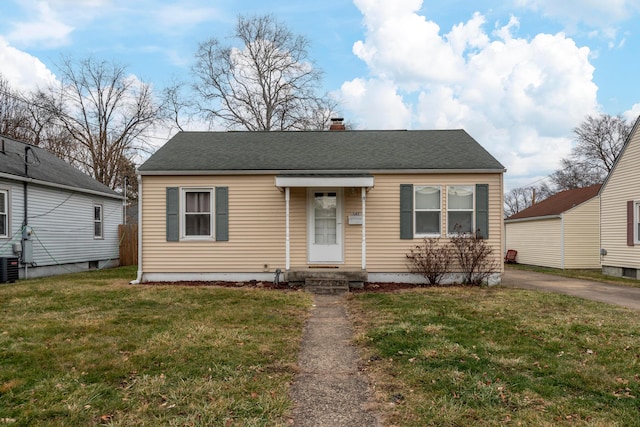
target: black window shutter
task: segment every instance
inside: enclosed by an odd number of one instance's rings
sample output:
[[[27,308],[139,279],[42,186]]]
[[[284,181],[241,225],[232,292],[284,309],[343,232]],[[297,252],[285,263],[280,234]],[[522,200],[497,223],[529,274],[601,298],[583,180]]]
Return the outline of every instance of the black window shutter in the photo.
[[[179,189],[176,187],[166,187],[166,241],[179,241]]]
[[[400,239],[413,239],[413,184],[400,184]]]
[[[215,210],[216,222],[215,227],[216,235],[215,237],[217,241],[229,241],[228,208],[228,187],[216,187],[215,192],[216,202]]]
[[[489,232],[488,234],[489,226],[488,191],[488,184],[476,184],[476,228],[478,237],[487,239],[489,236]]]

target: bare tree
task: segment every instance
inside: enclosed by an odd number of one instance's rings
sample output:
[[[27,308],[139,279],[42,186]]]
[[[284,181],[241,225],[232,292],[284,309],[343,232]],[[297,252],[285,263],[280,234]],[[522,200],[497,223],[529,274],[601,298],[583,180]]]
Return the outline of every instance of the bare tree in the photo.
[[[29,119],[29,112],[26,104],[21,94],[12,88],[7,80],[0,73],[0,134],[20,140],[25,140],[28,135],[30,126]]]
[[[573,189],[586,187],[603,182],[607,175],[601,169],[593,166],[590,162],[583,160],[576,160],[562,159],[561,164],[561,168],[555,171],[550,177],[551,181],[554,185],[555,193],[562,191]]]
[[[292,34],[284,24],[271,15],[250,17],[240,16],[232,37],[240,42],[240,47],[225,46],[215,37],[199,45],[193,70],[195,78],[194,89],[198,95],[200,109],[210,121],[221,120],[227,127],[252,131],[267,130],[298,130],[321,129],[325,126],[335,106],[327,96],[318,96],[322,75],[321,71],[315,68],[308,57],[308,41],[305,37]]]
[[[547,198],[555,192],[545,183],[538,184],[540,185],[515,188],[504,195],[504,216],[507,217],[511,216]]]
[[[538,201],[558,192],[578,188],[582,188],[603,182],[613,167],[616,159],[620,153],[625,142],[629,136],[633,126],[626,122],[620,115],[614,116],[604,114],[597,117],[589,116],[573,131],[576,136],[576,144],[568,158],[562,159],[560,168],[550,175],[551,186],[542,186],[536,187],[536,192],[543,198],[538,197]],[[527,196],[533,192],[531,186],[512,190],[504,196],[505,203],[504,208],[505,216],[510,216],[531,205],[532,201]]]
[[[603,179],[612,169],[615,161],[631,131],[632,125],[626,122],[620,115],[614,116],[604,114],[597,117],[587,116],[580,126],[574,129],[577,143],[572,152],[572,160],[576,160],[584,164],[584,168],[594,169],[601,173]]]
[[[76,62],[66,57],[59,67],[62,83],[57,98],[53,96],[43,96],[48,111],[55,111],[56,118],[74,145],[73,161],[97,180],[114,189],[120,185],[120,177],[127,172],[121,169],[141,150],[147,151],[145,139],[146,134],[159,119],[159,108],[153,98],[150,86],[127,74],[125,66],[89,58]]]

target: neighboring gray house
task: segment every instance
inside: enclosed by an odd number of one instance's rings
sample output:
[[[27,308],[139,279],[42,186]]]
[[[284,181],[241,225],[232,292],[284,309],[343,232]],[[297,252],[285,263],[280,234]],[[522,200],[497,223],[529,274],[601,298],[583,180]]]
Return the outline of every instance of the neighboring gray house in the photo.
[[[118,265],[119,252],[118,227],[123,218],[123,197],[44,149],[5,137],[0,136],[0,257],[18,257],[20,261],[20,278],[30,278]]]

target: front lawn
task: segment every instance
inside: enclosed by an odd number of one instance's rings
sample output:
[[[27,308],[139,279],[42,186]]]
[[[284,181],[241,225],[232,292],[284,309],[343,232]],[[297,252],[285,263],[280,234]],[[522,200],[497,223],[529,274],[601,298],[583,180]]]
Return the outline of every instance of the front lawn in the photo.
[[[566,425],[611,426],[640,426],[640,317],[637,312],[562,295],[515,289],[453,287],[439,289],[421,289],[396,293],[361,293],[349,297],[350,310],[356,319],[357,341],[362,347],[365,358],[363,367],[373,379],[378,407],[385,414],[386,426],[493,426],[497,425],[548,426]]]
[[[222,426],[270,426],[286,424],[284,418],[291,409],[288,388],[296,373],[296,363],[305,317],[312,300],[305,293],[250,289],[129,285],[128,281],[135,277],[135,268],[129,267],[0,285],[0,425],[88,426],[92,425],[131,426],[211,425]]]

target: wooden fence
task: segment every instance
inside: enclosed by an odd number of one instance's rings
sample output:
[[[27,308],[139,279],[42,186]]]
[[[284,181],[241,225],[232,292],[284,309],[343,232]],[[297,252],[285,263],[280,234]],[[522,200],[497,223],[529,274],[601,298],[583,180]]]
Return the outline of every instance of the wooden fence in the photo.
[[[122,224],[118,226],[120,246],[119,250],[120,266],[137,265],[138,261],[138,224],[132,224],[122,225]]]

